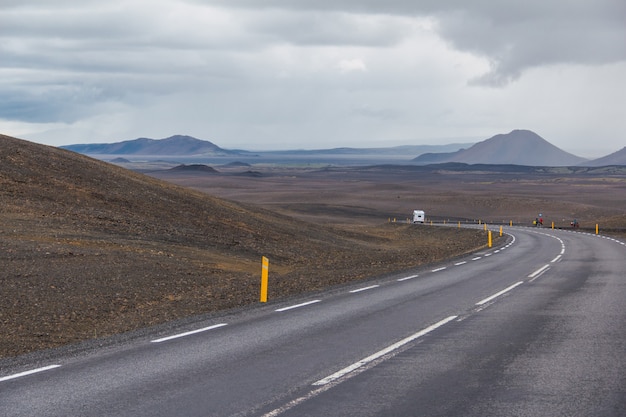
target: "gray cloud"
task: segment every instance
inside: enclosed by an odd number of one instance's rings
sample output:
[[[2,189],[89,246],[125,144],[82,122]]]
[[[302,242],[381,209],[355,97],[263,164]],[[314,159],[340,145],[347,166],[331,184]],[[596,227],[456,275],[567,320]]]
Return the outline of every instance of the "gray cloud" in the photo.
[[[618,0],[602,0],[591,2],[582,0],[545,2],[540,0],[520,1],[445,1],[427,0],[417,1],[405,0],[371,1],[349,0],[338,1],[326,0],[307,0],[295,2],[287,0],[268,0],[263,2],[263,9],[259,8],[259,2],[252,0],[215,0],[209,3],[253,9],[261,13],[272,13],[276,10],[289,10],[293,13],[302,11],[303,26],[297,21],[278,23],[274,28],[284,28],[285,38],[292,42],[311,43],[338,43],[351,44],[356,39],[373,47],[380,42],[397,42],[401,37],[382,33],[374,37],[377,41],[359,36],[359,30],[328,17],[334,13],[370,15],[432,16],[438,20],[438,33],[456,49],[482,55],[491,61],[493,70],[476,81],[500,85],[518,78],[524,70],[540,65],[561,63],[600,64],[619,62],[626,59],[626,49],[623,45],[626,38],[626,3]],[[337,33],[330,32],[314,35],[308,30],[312,27],[322,28],[332,25]],[[376,35],[369,27],[366,33]]]
[[[469,10],[453,13],[445,13],[441,15],[441,35],[456,48],[473,52],[486,56],[492,61],[492,71],[481,78],[488,83],[501,84],[519,78],[523,71],[529,68],[560,63],[585,65],[615,63],[626,59],[626,48],[615,47],[626,37],[626,26],[620,23],[626,20],[626,8],[613,2],[580,2],[562,3],[555,7],[553,2],[543,3],[533,9],[516,11],[510,10],[508,15],[502,11]]]
[[[268,35],[268,40],[272,42],[283,42],[301,45],[346,45],[376,47],[382,47],[394,44],[401,40],[404,34],[400,28],[388,26],[381,22],[374,22],[345,14],[335,14],[330,16],[323,13],[310,13],[304,14],[286,13],[276,13],[261,16],[249,27],[256,32]]]
[[[152,1],[4,0],[0,6],[0,126],[16,126],[28,136],[66,143],[64,137],[86,135],[82,141],[117,139],[184,133],[220,138],[219,145],[244,147],[248,144],[298,142],[298,147],[330,145],[349,146],[363,142],[406,143],[420,137],[487,136],[516,128],[529,128],[574,148],[584,146],[585,137],[596,128],[620,138],[626,129],[619,116],[597,127],[597,121],[623,105],[626,58],[626,3],[620,0],[491,1],[327,0],[156,0]]]

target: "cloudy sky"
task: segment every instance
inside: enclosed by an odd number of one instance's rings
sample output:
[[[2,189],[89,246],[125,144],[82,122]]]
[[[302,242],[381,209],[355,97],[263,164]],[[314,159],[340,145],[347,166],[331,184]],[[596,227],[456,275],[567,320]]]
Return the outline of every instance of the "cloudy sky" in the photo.
[[[584,157],[598,157],[626,147],[626,2],[622,0],[474,0],[54,0],[2,0],[0,7],[0,133],[53,145],[121,141],[140,137],[161,138],[184,133],[228,148],[261,149],[315,149],[335,147],[380,147],[409,144],[440,144],[477,141],[516,129],[531,129],[560,148]]]

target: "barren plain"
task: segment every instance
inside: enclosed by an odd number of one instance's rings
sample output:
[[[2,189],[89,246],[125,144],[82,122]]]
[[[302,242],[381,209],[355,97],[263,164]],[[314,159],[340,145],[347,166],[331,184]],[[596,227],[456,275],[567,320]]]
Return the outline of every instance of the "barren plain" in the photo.
[[[541,215],[547,227],[567,228],[575,218],[582,229],[595,230],[596,223],[604,232],[621,234],[626,226],[626,167],[609,167],[590,171],[576,168],[551,168],[539,169],[528,167],[504,166],[482,170],[473,166],[462,167],[441,165],[428,167],[406,165],[301,167],[295,166],[216,166],[219,173],[205,174],[180,169],[150,171],[149,175],[227,199],[259,206],[317,223],[348,224],[378,223],[391,220],[405,221],[415,208],[425,210],[428,219],[440,223],[445,221],[471,223],[481,222],[527,226]]]

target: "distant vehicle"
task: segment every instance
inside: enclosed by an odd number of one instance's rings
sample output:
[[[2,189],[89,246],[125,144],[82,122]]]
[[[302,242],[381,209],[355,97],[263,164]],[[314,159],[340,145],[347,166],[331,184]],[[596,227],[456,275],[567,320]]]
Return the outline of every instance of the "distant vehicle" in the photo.
[[[570,222],[570,226],[573,228],[578,228],[579,226],[579,224],[577,220],[578,219],[574,219],[574,220]]]
[[[422,210],[414,210],[413,213],[413,223],[424,223],[425,219],[425,212]]]

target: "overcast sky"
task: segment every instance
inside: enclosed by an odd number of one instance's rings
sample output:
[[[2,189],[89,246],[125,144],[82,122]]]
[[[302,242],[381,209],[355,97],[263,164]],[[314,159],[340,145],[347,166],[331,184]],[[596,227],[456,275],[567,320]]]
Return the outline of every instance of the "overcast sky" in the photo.
[[[122,141],[139,137],[162,138],[183,133],[232,149],[316,149],[338,147],[373,147],[479,141],[515,129],[530,129],[562,149],[584,157],[602,156],[626,146],[626,0],[473,0],[79,0],[1,0],[0,5],[0,133],[53,145]]]

